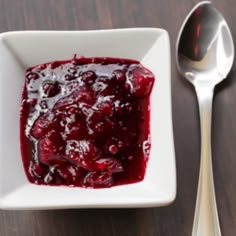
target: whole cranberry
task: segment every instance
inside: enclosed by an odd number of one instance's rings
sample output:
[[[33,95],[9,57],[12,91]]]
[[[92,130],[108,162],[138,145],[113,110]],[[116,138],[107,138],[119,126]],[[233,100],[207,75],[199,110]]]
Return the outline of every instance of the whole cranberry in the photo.
[[[94,71],[87,71],[83,73],[82,76],[81,80],[87,85],[92,85],[94,82],[96,78],[96,75]]]
[[[113,108],[111,102],[107,101],[103,101],[105,102],[101,102],[100,105],[99,103],[97,109],[106,116],[112,116],[113,112]]]
[[[115,70],[113,73],[115,78],[116,78],[117,81],[122,83],[126,81],[126,76],[124,72],[125,71],[119,70]]]
[[[132,71],[130,71],[128,78],[130,86],[130,93],[137,97],[144,97],[150,93],[152,89],[154,82],[154,75],[148,70],[140,66],[136,66]]]
[[[115,155],[118,151],[118,149],[116,145],[112,144],[113,145],[110,145],[108,149],[110,153],[110,154]]]
[[[42,87],[43,95],[43,97],[52,97],[60,93],[61,89],[61,85],[57,82],[45,82]]]

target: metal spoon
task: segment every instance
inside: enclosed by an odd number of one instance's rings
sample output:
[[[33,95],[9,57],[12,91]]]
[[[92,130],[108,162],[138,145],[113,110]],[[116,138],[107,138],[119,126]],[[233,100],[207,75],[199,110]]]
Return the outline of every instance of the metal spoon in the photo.
[[[192,236],[220,236],[221,234],[216,203],[213,176],[211,153],[211,126],[212,106],[213,94],[215,85],[225,79],[232,66],[234,58],[234,46],[230,30],[224,18],[209,1],[204,1],[199,3],[194,7],[186,18],[180,30],[177,42],[177,65],[180,72],[184,77],[194,85],[198,99],[199,105],[201,128],[201,158],[199,178],[197,198],[192,232]]]

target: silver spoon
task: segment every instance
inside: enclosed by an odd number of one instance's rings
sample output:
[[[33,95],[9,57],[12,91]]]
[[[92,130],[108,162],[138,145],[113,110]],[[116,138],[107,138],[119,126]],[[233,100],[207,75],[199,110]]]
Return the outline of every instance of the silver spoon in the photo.
[[[213,94],[215,85],[225,79],[232,66],[234,58],[234,46],[230,30],[224,18],[209,1],[204,1],[199,3],[194,7],[186,18],[180,30],[177,42],[177,65],[180,72],[184,77],[194,85],[198,99],[199,105],[201,128],[201,158],[197,198],[192,232],[192,236],[220,236],[221,232],[218,217],[215,195],[213,175],[211,155],[211,122]]]

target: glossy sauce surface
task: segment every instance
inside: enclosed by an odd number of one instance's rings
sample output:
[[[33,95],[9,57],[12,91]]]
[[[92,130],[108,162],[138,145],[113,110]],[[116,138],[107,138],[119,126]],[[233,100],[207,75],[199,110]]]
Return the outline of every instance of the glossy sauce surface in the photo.
[[[60,185],[101,188],[138,182],[144,178],[150,147],[149,112],[149,98],[154,82],[154,75],[137,61],[117,58],[74,58],[68,61],[57,61],[36,66],[27,70],[22,98],[21,113],[21,148],[23,162],[26,174],[30,182],[37,184],[50,185]]]

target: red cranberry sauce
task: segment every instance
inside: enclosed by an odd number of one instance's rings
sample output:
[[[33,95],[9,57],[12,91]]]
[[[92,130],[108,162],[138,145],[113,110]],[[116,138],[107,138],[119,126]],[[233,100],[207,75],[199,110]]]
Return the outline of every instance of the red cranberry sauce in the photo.
[[[154,75],[137,61],[125,59],[107,58],[74,58],[68,61],[57,61],[36,66],[27,70],[22,98],[21,111],[21,151],[26,175],[31,183],[46,185],[60,185],[101,188],[138,182],[143,180],[150,147],[149,112],[149,97],[154,81]]]

